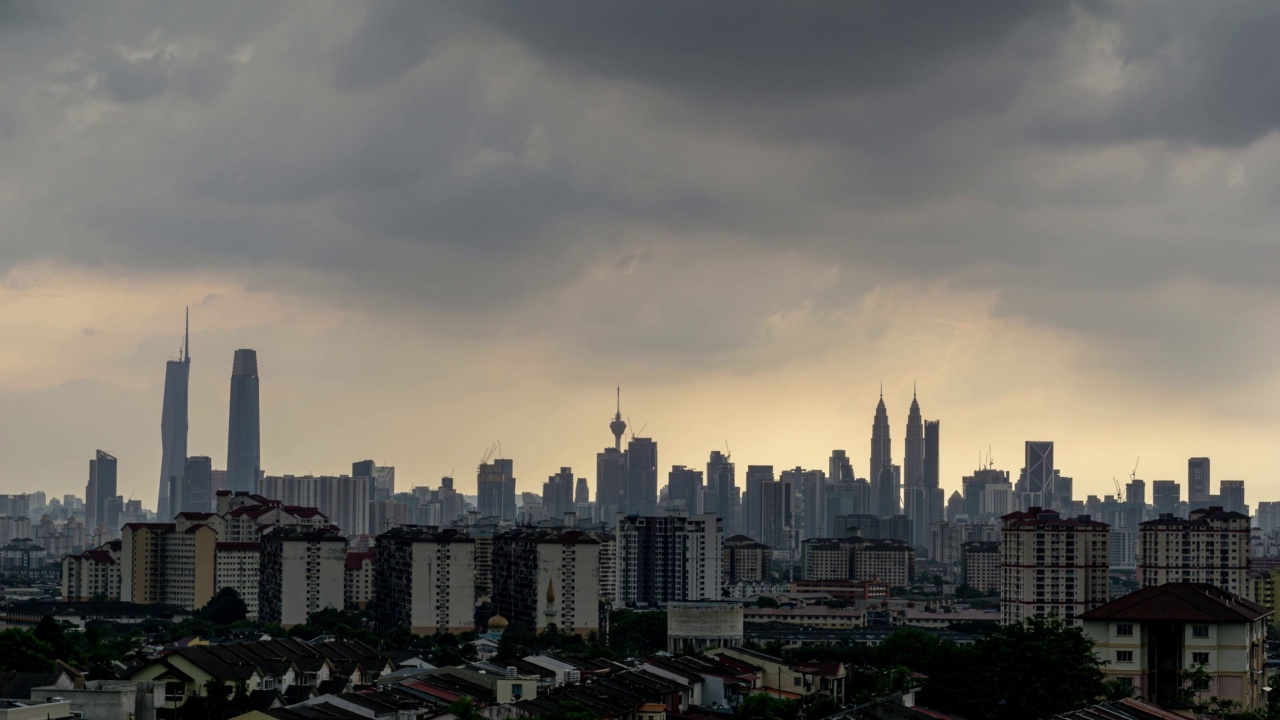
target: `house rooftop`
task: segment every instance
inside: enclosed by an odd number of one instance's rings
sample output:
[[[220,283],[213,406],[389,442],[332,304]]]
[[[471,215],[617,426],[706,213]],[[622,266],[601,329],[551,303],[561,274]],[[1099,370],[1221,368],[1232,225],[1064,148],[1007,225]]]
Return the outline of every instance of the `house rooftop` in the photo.
[[[1181,621],[1185,622],[1240,623],[1252,622],[1273,614],[1272,610],[1211,585],[1200,583],[1168,583],[1163,585],[1144,588],[1078,616],[1082,620]]]

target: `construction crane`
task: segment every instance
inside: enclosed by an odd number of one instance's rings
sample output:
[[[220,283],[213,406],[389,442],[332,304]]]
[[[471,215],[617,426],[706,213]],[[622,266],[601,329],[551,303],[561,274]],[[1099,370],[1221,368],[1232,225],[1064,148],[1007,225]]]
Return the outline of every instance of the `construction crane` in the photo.
[[[726,451],[725,456],[726,460],[731,459],[731,452],[729,444],[726,438],[725,443]]]
[[[1131,473],[1131,482],[1132,482],[1137,480],[1136,473],[1138,466],[1140,462],[1140,456],[1138,456],[1135,462],[1134,468]]]
[[[635,440],[638,434],[643,432],[646,427],[647,429],[647,423],[641,427],[639,431],[636,431],[634,425],[628,415],[627,421],[628,425],[631,429],[631,439]]]
[[[1121,503],[1125,502],[1125,494],[1123,489],[1117,478],[1113,477],[1113,482],[1115,486],[1116,490],[1116,500]]]

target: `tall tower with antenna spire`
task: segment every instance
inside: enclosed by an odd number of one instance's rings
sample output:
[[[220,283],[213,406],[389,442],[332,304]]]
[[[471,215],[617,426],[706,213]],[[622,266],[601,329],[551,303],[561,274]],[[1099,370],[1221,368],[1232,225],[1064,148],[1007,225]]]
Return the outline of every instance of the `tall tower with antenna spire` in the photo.
[[[186,311],[184,335],[178,359],[167,361],[162,409],[162,464],[159,482],[157,510],[162,520],[169,520],[182,509],[172,506],[171,487],[183,476],[187,454],[188,434],[188,408],[190,361],[189,342],[189,307]]]
[[[897,474],[892,464],[891,435],[887,410],[883,398],[883,389],[881,385],[881,391],[873,422],[870,465],[871,504],[874,512],[884,517],[891,516],[898,513],[899,504]]]
[[[626,430],[627,426],[620,413],[620,383],[616,389],[616,414],[609,427],[615,438],[615,449],[621,451],[621,439]]]

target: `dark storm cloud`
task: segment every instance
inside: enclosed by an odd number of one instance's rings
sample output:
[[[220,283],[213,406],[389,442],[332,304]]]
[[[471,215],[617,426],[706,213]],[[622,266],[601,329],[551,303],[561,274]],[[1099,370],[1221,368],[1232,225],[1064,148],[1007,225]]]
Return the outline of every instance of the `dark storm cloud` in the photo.
[[[450,312],[475,329],[544,299],[599,267],[627,269],[620,293],[583,299],[594,311],[536,318],[550,337],[571,336],[604,354],[619,346],[618,321],[641,305],[654,309],[649,331],[635,334],[656,353],[692,350],[708,358],[755,341],[764,318],[802,306],[836,319],[877,283],[942,282],[999,293],[996,311],[1106,343],[1135,332],[1160,367],[1208,368],[1205,358],[1176,352],[1179,333],[1192,331],[1208,317],[1189,312],[1180,326],[1143,302],[1112,314],[1094,300],[1153,292],[1190,267],[1204,284],[1271,283],[1280,250],[1259,238],[1276,214],[1260,187],[1280,176],[1267,160],[1248,167],[1253,190],[1205,196],[1211,180],[1175,180],[1182,153],[1198,146],[1237,146],[1264,136],[1275,120],[1276,92],[1257,69],[1275,65],[1276,12],[1267,5],[1031,2],[828,2],[805,4],[476,0],[464,3],[400,0],[359,5],[164,3],[58,5],[63,17],[42,17],[44,4],[0,3],[0,92],[19,101],[0,109],[0,161],[29,169],[24,210],[0,222],[0,266],[41,255],[154,269],[233,268],[251,284],[319,294],[352,287],[370,308],[417,306]],[[752,261],[784,252],[846,273],[840,292],[812,289],[799,279],[778,290]],[[1092,31],[1114,40],[1122,82],[1113,91],[1085,93],[1075,83],[1094,51]],[[1213,328],[1219,347],[1257,349],[1228,325]],[[276,267],[322,273],[317,287],[281,277]],[[15,52],[9,39],[34,37],[38,25],[44,41]],[[678,253],[704,258],[705,268],[679,267]],[[1207,293],[1209,308],[1230,305],[1232,294]],[[37,15],[3,24],[5,7]],[[66,147],[62,155],[42,156],[31,148]]]
[[[1241,146],[1257,140],[1280,126],[1280,87],[1272,79],[1274,68],[1280,66],[1280,5],[1264,0],[1209,4],[1192,2],[1154,3],[1124,3],[1111,6],[1103,17],[1123,30],[1117,50],[1129,77],[1121,88],[1099,105],[1065,109],[1063,117],[1045,119],[1040,136],[1047,140],[1100,143],[1155,139],[1202,145]]]
[[[1059,15],[1070,3],[1061,1],[1027,3],[1016,0],[904,3],[887,0],[849,3],[830,0],[813,3],[742,3],[729,0],[689,3],[670,0],[603,3],[579,0],[532,4],[511,0],[483,0],[469,4],[481,17],[527,43],[540,54],[589,73],[625,78],[700,95],[733,95],[753,103],[791,97],[798,102],[813,102],[812,95],[873,93],[894,88],[957,58],[986,54],[1026,22],[1039,17]]]

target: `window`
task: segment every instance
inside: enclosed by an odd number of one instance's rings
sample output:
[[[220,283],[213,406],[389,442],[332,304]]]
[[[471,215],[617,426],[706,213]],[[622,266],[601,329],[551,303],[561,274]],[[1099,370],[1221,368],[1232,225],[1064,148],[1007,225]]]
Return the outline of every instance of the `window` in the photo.
[[[1116,629],[1116,636],[1124,636],[1128,637],[1133,635],[1133,624],[1117,624]]]
[[[796,677],[794,678],[793,679],[793,685],[796,686],[800,686],[802,681],[800,677]]]
[[[1116,652],[1116,662],[1129,663],[1133,662],[1133,651],[1127,650],[1121,650]]]
[[[1192,652],[1192,665],[1207,665],[1209,662],[1209,652]]]
[[[517,698],[522,697],[523,691],[523,684],[513,684],[511,687],[512,697]]]
[[[1192,625],[1192,637],[1199,638],[1209,638],[1209,625]]]

